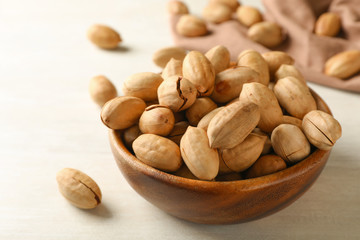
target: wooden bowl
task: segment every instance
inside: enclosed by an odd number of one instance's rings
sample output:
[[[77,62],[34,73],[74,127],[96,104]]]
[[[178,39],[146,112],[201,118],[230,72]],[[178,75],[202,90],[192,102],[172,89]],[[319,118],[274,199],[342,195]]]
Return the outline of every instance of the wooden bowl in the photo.
[[[251,179],[223,182],[213,182],[183,178],[157,170],[143,163],[130,153],[124,145],[122,139],[120,131],[114,131],[110,130],[110,142],[113,154],[117,164],[125,178],[135,191],[151,203],[169,214],[192,222],[210,224],[228,224],[248,221],[263,217],[276,212],[292,203],[304,193],[313,183],[317,178],[324,167],[331,151],[315,150],[310,156],[295,165],[276,173],[261,177]],[[318,105],[318,109],[331,113],[327,105],[316,93],[312,91]]]

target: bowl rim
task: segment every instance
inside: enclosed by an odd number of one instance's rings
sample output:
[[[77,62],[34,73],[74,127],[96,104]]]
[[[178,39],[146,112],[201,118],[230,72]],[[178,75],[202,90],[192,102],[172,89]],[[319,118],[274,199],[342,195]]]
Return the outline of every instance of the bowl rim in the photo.
[[[115,130],[109,129],[109,139],[114,151],[118,152],[119,154],[126,163],[136,170],[150,177],[163,182],[185,188],[196,188],[200,190],[214,189],[225,189],[232,185],[234,188],[252,190],[280,183],[301,175],[315,167],[319,162],[328,160],[323,158],[332,150],[323,150],[317,149],[313,152],[305,159],[285,169],[271,174],[255,178],[227,181],[209,181],[197,179],[192,179],[179,176],[156,169],[142,162],[126,148],[121,137],[123,130]],[[323,111],[327,112],[331,115],[331,112],[328,106],[318,94],[309,88],[316,101],[319,109],[319,102]],[[115,157],[116,162],[122,162],[119,160]]]

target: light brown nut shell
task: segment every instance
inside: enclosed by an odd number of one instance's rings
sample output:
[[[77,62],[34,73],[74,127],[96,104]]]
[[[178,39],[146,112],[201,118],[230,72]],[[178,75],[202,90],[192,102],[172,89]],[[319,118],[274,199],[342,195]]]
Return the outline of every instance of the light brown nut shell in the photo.
[[[292,65],[294,64],[294,60],[291,56],[284,52],[278,51],[270,51],[263,54],[262,55],[263,57],[267,63],[269,68],[270,78],[272,80],[274,80],[276,71],[280,68],[281,65],[285,64]]]
[[[118,47],[118,45],[122,40],[119,34],[113,29],[107,26],[99,24],[95,24],[88,29],[87,34],[88,39],[94,44],[99,47],[105,49],[114,49]]]
[[[152,105],[148,107],[147,107],[141,116],[139,122],[139,127],[141,131],[141,132],[154,134],[162,136],[167,136],[172,130],[174,126],[175,120],[173,113],[167,106],[161,105]]]
[[[217,24],[220,23],[230,20],[232,17],[232,9],[228,6],[223,4],[213,3],[214,4],[210,4],[203,9],[202,15],[205,20],[209,22]]]
[[[167,7],[168,13],[172,15],[177,15],[188,14],[189,12],[188,8],[185,3],[181,2],[183,1],[172,0],[168,2]]]
[[[172,141],[166,138],[157,135],[151,134],[141,134],[133,143],[133,149],[135,154],[138,159],[148,165],[153,167],[164,171],[171,172],[177,171],[181,167],[182,161],[179,147]]]
[[[253,7],[249,6],[241,6],[237,8],[236,15],[240,23],[247,27],[250,27],[255,24],[263,21],[263,19],[262,15],[259,10]]]
[[[203,117],[201,119],[197,125],[197,127],[204,129],[206,132],[208,127],[208,126],[213,117],[220,111],[225,107],[219,107],[215,109],[208,113]]]
[[[170,60],[171,59],[181,60],[182,61],[186,55],[186,50],[182,48],[178,47],[165,47],[167,48],[162,48],[156,51],[153,55],[153,62],[158,66],[162,68],[164,68]]]
[[[360,70],[360,51],[358,50],[350,50],[352,51],[347,51],[341,52],[333,56],[327,60],[325,64],[324,73],[329,76],[336,77],[341,79],[345,79],[350,77],[359,72]]]
[[[103,107],[101,111],[101,120],[107,127],[115,130],[124,129],[128,128],[137,123],[139,119],[146,107],[145,103],[142,99],[135,97],[124,96],[120,96],[113,99],[107,102]]]
[[[216,74],[228,68],[230,63],[230,53],[228,49],[224,46],[220,45],[217,45],[206,52],[205,55],[209,60],[213,66]]]
[[[269,82],[268,88],[269,88],[272,92],[275,85],[275,82]]]
[[[108,101],[116,97],[117,97],[117,91],[115,87],[109,79],[102,75],[101,75],[93,77],[90,81],[89,88],[89,92],[91,97],[93,101],[99,105],[101,107]]]
[[[241,102],[252,102],[258,105],[259,107],[261,117],[259,122],[258,127],[262,130],[269,133],[277,126],[282,123],[282,119],[283,113],[273,92],[269,88],[262,84],[258,83],[248,83],[243,85],[243,88],[239,98]]]
[[[252,132],[252,134],[255,134],[266,137],[263,149],[261,155],[269,154],[272,150],[272,145],[271,140],[268,134],[264,132],[259,128],[255,128]]]
[[[300,71],[293,65],[286,64],[282,64],[275,73],[275,81],[277,81],[282,78],[284,78],[290,76],[294,77],[300,80],[306,84],[306,81]]]
[[[260,53],[254,50],[246,50],[242,52],[241,52],[238,57],[238,65],[248,67],[256,71],[259,75],[259,77],[258,82],[263,84],[267,86],[269,83],[270,79],[269,72],[269,68],[267,63]]]
[[[225,163],[221,157],[219,152],[219,171],[218,176],[220,175],[227,174],[235,172],[229,168]]]
[[[163,70],[161,74],[161,75],[164,80],[168,80],[166,79],[173,76],[181,76],[182,74],[182,65],[183,61],[181,60],[177,60],[173,58],[169,60],[169,61]]]
[[[220,157],[230,169],[236,172],[241,172],[247,169],[258,159],[262,152],[267,137],[259,134],[250,133],[245,139],[244,141],[232,148],[228,149],[219,149],[219,153]]]
[[[278,80],[274,87],[273,91],[279,102],[282,107],[286,109],[289,114],[297,118],[301,119],[309,112],[317,109],[316,101],[315,100],[306,84],[305,84],[300,80],[296,78],[290,76]]]
[[[198,91],[200,96],[210,96],[214,87],[215,77],[215,72],[214,68],[209,60],[201,53],[197,51],[190,51],[186,56],[183,62],[183,77],[191,81],[194,85]]]
[[[243,86],[243,84],[253,82],[259,82],[259,74],[255,71],[249,67],[237,66],[239,67],[230,68],[217,74],[215,80],[215,86],[211,96],[211,99],[219,103],[225,103],[239,96]]]
[[[297,126],[301,129],[302,129],[302,120],[292,116],[284,115],[283,114],[283,119],[282,123],[285,124],[291,124]]]
[[[254,178],[263,176],[271,174],[282,170],[286,168],[286,164],[284,160],[280,157],[276,155],[265,155],[261,157],[247,170],[246,174],[246,178]]]
[[[158,100],[153,100],[155,101],[149,101],[145,102],[147,107],[152,105],[156,105],[159,104]]]
[[[263,150],[261,154],[262,155],[268,154],[272,152],[272,145],[271,140],[269,136],[267,136],[267,138],[265,142]]]
[[[260,118],[260,114],[259,107],[255,104],[251,102],[245,103],[240,101],[227,106],[215,115],[210,122],[208,126],[207,134],[209,139],[210,145],[213,148],[233,148],[244,140],[251,132],[255,128],[258,123]]]
[[[138,125],[135,125],[131,127],[124,130],[123,137],[123,138],[125,145],[128,149],[132,149],[132,144],[135,139],[143,133],[140,130]]]
[[[161,83],[158,89],[158,97],[160,105],[165,105],[169,107],[172,111],[177,112],[187,109],[195,102],[197,94],[197,90],[193,84],[187,79],[180,76],[172,76],[165,81]]]
[[[252,25],[248,30],[247,34],[250,39],[266,47],[271,48],[275,47],[281,44],[283,40],[283,36],[282,29],[279,25],[273,22],[269,22],[263,21],[265,22],[259,22]]]
[[[209,141],[205,131],[199,128],[189,126],[187,130],[183,136],[180,143],[181,155],[185,163],[191,172],[198,178],[202,180],[213,180],[217,176],[219,169],[219,159],[217,150],[210,148]]]
[[[181,165],[180,169],[173,173],[174,175],[185,178],[197,180],[199,179],[193,174],[191,172],[186,165],[187,164],[182,164],[182,167]]]
[[[318,148],[324,150],[330,150],[338,139],[341,137],[342,131],[341,126],[337,120],[329,114],[319,110],[315,110],[310,112],[304,116],[302,126],[303,126],[303,130],[306,136],[311,143]]]
[[[239,6],[240,6],[240,4],[238,0],[210,0],[209,3],[210,4],[223,4],[229,6],[232,10],[234,13]]]
[[[205,21],[195,16],[187,14],[185,14],[181,16],[176,25],[176,30],[178,34],[188,37],[196,37],[205,35],[208,32],[207,27]]]
[[[329,12],[327,12],[320,15],[315,24],[315,29],[314,31],[316,35],[323,36],[327,36],[332,37],[336,36],[339,32],[341,28],[341,20],[339,16],[337,14]]]
[[[142,73],[137,73],[132,75],[125,80],[123,86],[122,90],[125,96],[131,96],[140,98],[144,100],[145,101],[153,101],[157,100],[157,90],[159,86],[163,81],[162,77],[158,74],[150,72],[140,72]]]
[[[193,126],[197,126],[200,120],[208,113],[215,109],[218,106],[211,99],[207,97],[202,97],[204,98],[197,98],[193,104],[192,103],[191,107],[186,110],[186,117],[191,125]]]
[[[307,157],[310,153],[310,145],[306,137],[300,128],[294,125],[288,124],[281,124],[272,131],[271,137],[272,145],[275,152],[277,154],[284,160],[288,163],[291,164],[297,163]]]
[[[169,135],[166,137],[176,143],[178,145],[180,145],[180,141],[183,135],[186,131],[188,127],[190,124],[189,123],[185,121],[183,121],[175,123],[173,128]]]
[[[79,208],[86,209],[90,209],[94,208],[101,203],[102,196],[101,191],[99,187],[94,180],[84,173],[78,170],[70,168],[64,168],[57,173],[56,178],[60,192],[70,203]]]
[[[228,102],[226,105],[227,106],[231,104],[239,101],[239,98],[238,97]]]

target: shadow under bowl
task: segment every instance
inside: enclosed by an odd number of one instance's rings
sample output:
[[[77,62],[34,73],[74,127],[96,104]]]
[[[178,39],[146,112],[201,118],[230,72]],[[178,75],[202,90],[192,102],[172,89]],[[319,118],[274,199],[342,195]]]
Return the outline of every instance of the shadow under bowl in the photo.
[[[323,169],[331,152],[317,149],[313,152],[307,158],[296,164],[279,172],[266,176],[250,179],[223,182],[194,180],[173,175],[156,169],[145,164],[136,158],[125,146],[122,140],[122,131],[109,130],[109,135],[111,148],[117,164],[123,175],[134,190],[152,204],[171,215],[193,222],[208,224],[229,224],[250,221],[272,214],[286,207],[300,197],[315,181]],[[327,105],[315,92],[311,91],[317,103],[318,109],[332,114]]]

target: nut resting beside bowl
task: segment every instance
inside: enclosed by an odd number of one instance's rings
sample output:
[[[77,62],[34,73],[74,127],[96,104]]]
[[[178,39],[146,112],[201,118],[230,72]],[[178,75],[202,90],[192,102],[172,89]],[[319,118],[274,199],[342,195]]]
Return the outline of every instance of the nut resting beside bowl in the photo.
[[[250,179],[223,182],[195,180],[176,176],[156,169],[145,164],[137,159],[125,146],[122,139],[123,130],[109,130],[111,148],[117,164],[122,173],[134,190],[151,203],[166,212],[179,218],[198,223],[215,224],[226,224],[250,221],[276,212],[292,203],[306,191],[318,177],[324,167],[331,151],[315,149],[307,158],[292,166],[277,173]],[[311,91],[316,101],[319,110],[330,113],[328,106],[315,92]]]

